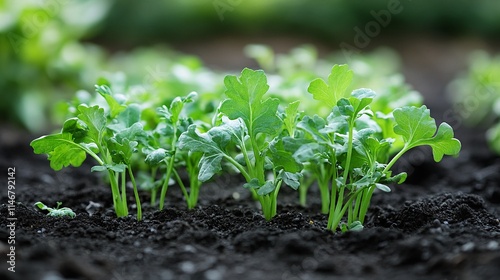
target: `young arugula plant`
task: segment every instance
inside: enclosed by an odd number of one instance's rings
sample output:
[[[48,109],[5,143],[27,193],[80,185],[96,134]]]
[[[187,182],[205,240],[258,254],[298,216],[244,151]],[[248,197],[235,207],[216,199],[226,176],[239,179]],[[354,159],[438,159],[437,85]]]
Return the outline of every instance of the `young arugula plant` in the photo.
[[[435,161],[440,161],[444,155],[457,155],[461,147],[460,142],[454,138],[452,128],[446,123],[441,124],[436,133],[436,125],[425,105],[419,108],[407,106],[395,109],[392,114],[395,122],[394,133],[401,136],[405,146],[388,162],[391,145],[395,139],[380,137],[385,134],[374,119],[374,113],[369,106],[376,94],[368,89],[357,89],[347,96],[345,91],[352,78],[352,73],[346,65],[334,65],[327,84],[322,80],[314,80],[308,89],[315,99],[333,104],[332,112],[326,120],[318,116],[304,117],[296,126],[304,132],[302,139],[298,139],[302,144],[293,155],[299,161],[304,161],[310,176],[317,178],[322,197],[322,212],[329,205],[328,229],[335,231],[347,212],[347,224],[342,225],[341,230],[361,230],[369,206],[372,195],[376,188],[386,192],[391,190],[386,184],[393,182],[402,183],[407,176],[404,172],[393,176],[390,169],[403,154],[414,147],[425,145],[431,146]]]
[[[49,213],[46,215],[53,217],[67,217],[74,218],[77,216],[76,215],[71,208],[65,207],[59,208],[62,204],[62,202],[57,202],[57,204],[56,208],[52,208],[47,206],[41,202],[36,202],[34,205],[38,207],[38,208],[42,210],[47,210]]]
[[[219,109],[222,115],[221,123],[204,133],[198,133],[195,125],[189,126],[188,130],[181,135],[178,145],[181,150],[185,150],[202,153],[198,178],[202,182],[209,180],[215,174],[222,170],[222,160],[226,161],[236,168],[244,177],[246,181],[245,188],[249,189],[255,198],[260,202],[265,218],[269,220],[276,215],[278,193],[283,182],[294,189],[298,188],[302,166],[294,160],[290,153],[283,150],[283,143],[280,135],[283,130],[283,121],[278,115],[279,100],[275,98],[268,98],[264,97],[269,88],[264,71],[256,71],[246,68],[241,73],[240,77],[230,75],[225,77],[224,82],[226,86],[225,92],[227,99],[222,102]],[[231,148],[235,146],[240,153],[234,154]]]
[[[189,118],[181,117],[185,104],[192,102],[198,96],[194,91],[185,97],[178,97],[174,98],[169,107],[164,105],[157,110],[161,118],[161,121],[155,130],[155,143],[147,148],[145,162],[152,167],[154,177],[157,169],[161,165],[165,167],[165,175],[162,179],[160,196],[159,201],[159,210],[164,208],[166,193],[173,177],[180,186],[189,209],[193,208],[197,205],[199,191],[201,184],[198,179],[198,165],[201,158],[201,153],[194,153],[186,151],[179,151],[177,144],[179,137],[193,121]],[[188,172],[190,182],[189,189],[187,189],[178,172],[178,170],[183,164]],[[156,193],[157,189],[153,186],[152,191],[152,203],[155,203]]]
[[[96,86],[96,90],[106,101],[109,107],[107,111],[97,105],[90,107],[85,104],[80,104],[77,109],[77,116],[66,120],[60,133],[43,136],[32,141],[31,144],[36,154],[48,154],[48,159],[52,168],[57,171],[70,165],[80,167],[88,154],[100,165],[92,167],[91,171],[103,171],[107,173],[112,192],[114,208],[118,218],[128,215],[126,184],[127,172],[132,184],[137,207],[137,219],[142,220],[142,210],[135,180],[132,170],[132,157],[140,143],[136,140],[144,135],[143,127],[140,121],[140,107],[134,104],[126,105],[117,101],[108,86]]]

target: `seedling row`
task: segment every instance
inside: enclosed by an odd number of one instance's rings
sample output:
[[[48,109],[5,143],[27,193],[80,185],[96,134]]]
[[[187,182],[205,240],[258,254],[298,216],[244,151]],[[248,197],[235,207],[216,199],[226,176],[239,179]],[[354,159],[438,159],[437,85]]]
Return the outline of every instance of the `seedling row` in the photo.
[[[37,154],[47,154],[52,168],[57,171],[69,165],[79,167],[89,155],[97,164],[90,170],[103,173],[111,189],[114,208],[117,217],[127,216],[129,212],[127,201],[130,191],[127,185],[131,185],[137,208],[137,220],[143,219],[139,189],[150,191],[150,203],[160,210],[165,208],[169,187],[180,187],[189,210],[196,207],[200,190],[206,182],[223,173],[229,173],[243,177],[246,183],[242,185],[261,206],[262,214],[269,221],[276,215],[280,189],[288,187],[298,191],[299,203],[306,205],[308,188],[315,186],[319,187],[322,203],[321,212],[327,216],[329,230],[362,230],[374,191],[390,192],[389,184],[405,182],[407,173],[393,174],[392,168],[403,154],[418,146],[430,146],[436,163],[446,155],[457,156],[462,145],[454,136],[453,129],[446,123],[436,124],[425,105],[415,104],[415,99],[408,98],[409,91],[386,91],[381,95],[368,88],[349,90],[355,73],[346,65],[334,65],[327,79],[316,78],[300,91],[304,94],[291,102],[287,90],[270,88],[266,74],[261,70],[244,69],[239,76],[227,75],[224,79],[224,98],[220,100],[192,92],[157,105],[132,92],[121,92],[111,80],[100,80],[95,92],[104,102],[95,102],[97,98],[74,104],[60,132],[43,136],[32,141],[31,145]],[[309,106],[316,102],[313,112]]]

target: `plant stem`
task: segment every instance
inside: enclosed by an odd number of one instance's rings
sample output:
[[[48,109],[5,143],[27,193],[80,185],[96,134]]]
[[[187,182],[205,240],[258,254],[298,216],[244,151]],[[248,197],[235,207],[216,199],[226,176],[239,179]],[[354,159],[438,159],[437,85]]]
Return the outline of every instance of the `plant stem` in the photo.
[[[138,192],[136,183],[135,178],[131,169],[131,168],[130,164],[127,169],[128,169],[129,175],[131,181],[133,186],[134,194],[136,202],[137,210],[137,219],[138,221],[142,220],[142,210],[140,198]]]
[[[153,187],[151,190],[151,199],[150,203],[152,207],[156,202],[157,188],[155,185],[156,176],[158,168],[156,166],[152,168],[151,175],[151,182],[153,183]]]
[[[412,148],[413,147],[408,147],[405,143],[405,145],[402,150],[397,153],[396,156],[394,156],[384,169],[383,171],[383,175],[384,174],[390,170],[390,169],[402,155]]]
[[[168,163],[167,164],[167,169],[163,184],[161,189],[159,205],[159,210],[163,210],[164,206],[165,198],[168,187],[169,182],[174,168],[175,154],[175,149],[174,152],[171,156]]]
[[[331,205],[329,213],[329,219],[327,228],[331,229],[334,232],[347,208],[354,198],[355,197],[351,197],[348,202],[344,206],[343,202],[344,198],[344,193],[346,186],[349,172],[353,146],[353,138],[354,120],[352,120],[349,125],[348,138],[348,145],[347,152],[346,163],[344,167],[343,178],[343,183],[340,187],[340,189],[337,202],[331,201]]]
[[[357,190],[354,194],[351,195],[345,205],[342,206],[344,207],[335,207],[339,209],[338,214],[334,215],[334,217],[332,217],[331,226],[330,226],[327,228],[333,231],[338,227],[338,226],[345,212],[350,204],[352,204],[353,199],[354,199],[361,190]],[[330,219],[329,221],[329,226],[330,224]]]
[[[125,171],[123,172],[121,172],[121,193],[122,203],[123,205],[127,205],[126,187],[126,175]]]
[[[166,193],[168,188],[168,184],[172,173],[172,171],[174,168],[175,157],[177,149],[176,150],[177,134],[177,125],[175,122],[173,125],[173,132],[172,134],[173,136],[171,144],[171,156],[168,163],[167,164],[167,169],[164,183],[163,183],[160,195],[159,210],[163,210]]]
[[[113,199],[113,203],[115,211],[117,217],[123,217],[128,215],[128,211],[127,207],[122,204],[121,196],[120,193],[116,177],[114,171],[108,169],[108,175],[111,187]]]
[[[324,214],[328,214],[329,210],[330,202],[330,196],[329,183],[328,178],[324,179],[322,175],[318,180],[318,187],[320,191],[321,199],[321,213]]]
[[[359,213],[359,220],[363,225],[368,208],[370,204],[371,198],[376,187],[374,186],[370,186],[363,194],[362,198],[362,202],[361,207]]]
[[[302,182],[299,186],[298,191],[299,189],[299,202],[301,206],[306,207],[307,205],[307,194],[308,190],[316,178],[314,175],[310,175],[305,182]]]
[[[176,180],[179,185],[180,189],[181,187],[181,192],[182,192],[188,206],[189,209],[189,195],[181,178],[176,170],[174,168],[173,173],[173,174]]]
[[[225,154],[224,153],[224,158],[236,167],[244,177],[247,182],[250,182],[252,178],[242,165],[240,164],[235,160],[231,157]]]

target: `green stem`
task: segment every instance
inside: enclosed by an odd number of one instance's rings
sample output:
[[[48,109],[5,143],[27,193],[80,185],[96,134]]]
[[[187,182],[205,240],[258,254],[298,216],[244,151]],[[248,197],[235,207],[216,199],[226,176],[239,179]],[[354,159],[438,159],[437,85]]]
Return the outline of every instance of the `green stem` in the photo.
[[[108,169],[108,174],[112,192],[114,209],[117,216],[118,217],[123,217],[128,215],[128,211],[127,207],[122,204],[122,202],[120,192],[118,185],[117,179],[115,175],[114,171]]]
[[[354,204],[354,206],[351,221],[349,221],[349,225],[350,224],[355,221],[359,221],[360,220],[359,215],[360,211],[360,207],[362,203],[364,194],[367,190],[365,188],[365,190],[358,194],[355,199]]]
[[[328,178],[325,179],[322,175],[321,177],[319,177],[323,179],[318,179],[318,186],[320,191],[321,199],[321,209],[322,214],[328,214],[330,205],[330,196],[329,183]]]
[[[128,211],[127,204],[122,202],[120,191],[118,185],[116,174],[111,170],[108,169],[108,177],[110,182],[112,193],[113,200],[113,204],[117,217],[123,217],[128,215]],[[93,158],[97,161],[99,165],[104,166],[105,162],[95,153],[88,148],[76,143],[68,141],[70,143],[77,146],[82,149]],[[101,147],[99,145],[99,150],[104,151]]]
[[[150,203],[152,207],[153,206],[156,204],[157,190],[158,189],[154,188],[151,191],[151,199]]]
[[[335,231],[339,224],[345,212],[349,206],[351,203],[352,205],[353,199],[363,190],[357,190],[355,193],[350,196],[348,200],[343,206],[339,207],[337,207],[339,210],[337,214],[333,217],[332,216],[331,227],[330,224],[330,219],[329,221],[329,225],[328,229],[329,229],[335,232]],[[339,205],[338,203],[337,206]]]
[[[231,157],[225,154],[224,153],[224,158],[236,167],[244,177],[247,182],[250,182],[252,178],[242,165],[240,164],[235,160]]]
[[[121,194],[122,204],[126,207],[128,208],[127,205],[126,185],[126,174],[125,172],[121,172]]]
[[[368,210],[368,208],[370,204],[371,198],[376,187],[374,186],[370,186],[363,194],[362,198],[362,202],[361,207],[359,213],[359,220],[363,225],[365,217]]]
[[[173,174],[176,180],[180,187],[187,204],[189,209],[189,195],[181,178],[176,170],[174,168],[173,173]]]
[[[343,183],[340,189],[338,197],[338,201],[334,203],[332,200],[329,213],[329,217],[328,228],[334,231],[338,225],[338,221],[336,224],[335,221],[338,220],[339,222],[342,217],[337,216],[342,215],[346,212],[341,210],[347,207],[344,206],[349,206],[349,204],[343,205],[344,193],[349,171],[352,154],[353,138],[353,128],[354,124],[352,120],[349,126],[348,137],[348,145],[347,152],[346,163],[344,167],[343,178]]]
[[[354,122],[352,122],[349,126],[348,144],[346,162],[345,167],[343,175],[343,179],[344,187],[346,185],[352,156],[353,144],[353,132]]]
[[[307,194],[308,190],[316,178],[312,175],[310,175],[306,181],[301,183],[299,186],[299,202],[301,206],[306,207],[307,205]]]
[[[272,206],[271,204],[272,210],[271,208],[272,214],[271,212],[272,217],[271,218],[275,216],[277,213],[277,198],[282,184],[282,180],[279,180],[277,183],[275,190],[272,193],[272,202],[271,200]]]
[[[159,210],[163,210],[164,206],[165,198],[168,187],[168,185],[174,165],[176,152],[177,132],[177,126],[175,122],[173,125],[173,136],[171,144],[171,156],[167,165],[167,170],[164,183],[163,183],[160,195]]]
[[[338,190],[336,178],[336,174],[335,171],[332,177],[332,186],[330,202],[329,216],[328,219],[327,229],[331,229],[331,228],[333,224],[335,210],[337,203],[337,188]]]
[[[138,192],[136,183],[135,178],[131,169],[131,168],[130,164],[127,168],[128,170],[129,176],[133,186],[133,189],[136,202],[137,210],[137,219],[138,221],[142,220],[142,208],[140,198]]]
[[[270,195],[268,194],[269,195],[259,196],[259,200],[261,204],[262,208],[262,211],[266,220],[268,221],[272,219],[272,213],[271,208]]]
[[[157,189],[154,183],[155,183],[156,179],[156,173],[157,175],[158,166],[157,168],[156,166],[152,168],[151,175],[151,183],[153,183],[153,187],[151,190],[151,199],[150,203],[152,207],[156,202]]]
[[[192,166],[189,170],[190,183],[190,187],[189,200],[188,209],[193,209],[197,204],[201,185],[198,179],[197,174],[199,170],[197,169]]]
[[[402,155],[412,148],[413,147],[408,147],[405,143],[405,145],[402,150],[397,153],[387,165],[384,169],[383,171],[383,175],[384,174],[390,170],[391,168]]]
[[[174,152],[170,158],[167,164],[167,169],[163,184],[161,189],[159,206],[159,210],[163,210],[164,206],[165,199],[166,193],[168,189],[168,184],[170,180],[174,167],[175,155],[175,149]]]

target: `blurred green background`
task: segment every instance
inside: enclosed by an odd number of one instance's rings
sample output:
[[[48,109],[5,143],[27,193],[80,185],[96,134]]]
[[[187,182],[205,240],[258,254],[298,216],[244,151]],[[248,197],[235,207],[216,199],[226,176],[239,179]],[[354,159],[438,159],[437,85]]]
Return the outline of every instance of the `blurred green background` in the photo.
[[[58,117],[53,114],[60,101],[70,100],[77,90],[92,91],[96,80],[107,73],[121,71],[138,83],[153,79],[168,79],[169,71],[181,65],[192,71],[203,71],[204,64],[223,70],[239,71],[243,66],[257,66],[252,60],[244,58],[241,45],[247,42],[274,42],[276,50],[289,49],[300,43],[310,43],[317,46],[320,55],[339,50],[343,42],[361,52],[365,52],[377,46],[410,39],[417,40],[420,36],[446,38],[476,38],[490,42],[498,41],[500,32],[500,0],[416,1],[374,0],[370,1],[308,0],[277,0],[273,1],[255,0],[141,0],[0,0],[0,122],[17,124],[34,132],[43,130]],[[361,46],[355,42],[359,32],[370,33],[369,25],[380,17],[388,23],[371,30],[374,36],[368,36],[369,44]],[[240,49],[235,62],[227,49]],[[204,87],[198,83],[185,82],[184,87]],[[191,78],[199,80],[207,76],[200,72]],[[206,91],[217,91],[217,85],[212,85]],[[185,54],[194,52],[205,60]],[[160,70],[156,65],[166,65]]]

